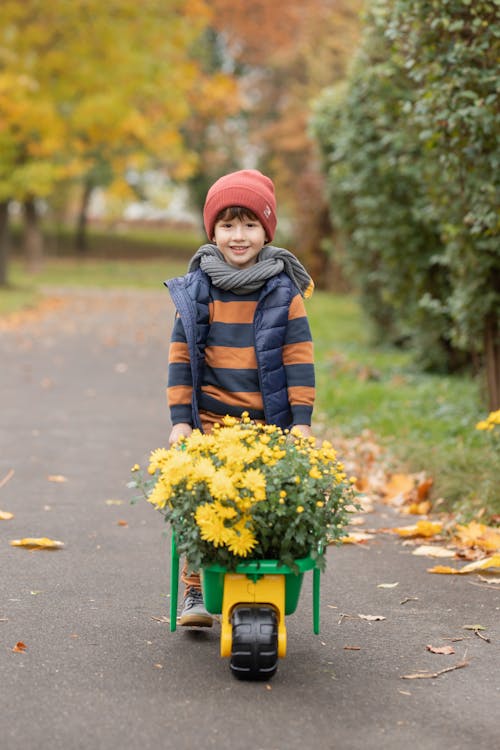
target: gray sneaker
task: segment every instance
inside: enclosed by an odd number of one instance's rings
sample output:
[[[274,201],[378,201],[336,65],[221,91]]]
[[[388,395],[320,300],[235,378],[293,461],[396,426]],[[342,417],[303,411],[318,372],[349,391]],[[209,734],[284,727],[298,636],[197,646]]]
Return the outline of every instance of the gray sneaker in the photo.
[[[207,611],[204,606],[202,593],[194,588],[190,588],[187,592],[184,601],[184,605],[179,620],[179,625],[183,626],[212,627],[213,621],[212,617]]]

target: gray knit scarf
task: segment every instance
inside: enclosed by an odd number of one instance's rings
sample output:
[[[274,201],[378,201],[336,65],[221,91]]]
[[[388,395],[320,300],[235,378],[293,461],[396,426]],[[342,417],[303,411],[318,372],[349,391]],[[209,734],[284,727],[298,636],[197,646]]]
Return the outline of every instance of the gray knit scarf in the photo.
[[[255,291],[262,287],[267,280],[283,271],[290,277],[304,297],[311,296],[314,286],[313,281],[303,266],[293,254],[288,250],[268,245],[261,250],[257,257],[257,263],[245,269],[237,269],[226,262],[223,255],[216,245],[206,244],[199,248],[189,263],[188,273],[200,268],[211,278],[214,285],[220,288],[232,291],[238,295],[244,295]]]

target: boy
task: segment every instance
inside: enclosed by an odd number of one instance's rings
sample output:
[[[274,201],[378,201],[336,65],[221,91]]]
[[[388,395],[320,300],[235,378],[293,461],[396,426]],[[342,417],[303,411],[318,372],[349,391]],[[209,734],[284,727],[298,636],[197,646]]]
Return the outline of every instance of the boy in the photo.
[[[315,390],[312,339],[302,297],[309,297],[314,287],[310,276],[294,255],[286,250],[268,245],[272,241],[277,223],[274,185],[270,179],[257,170],[243,170],[220,177],[208,191],[203,214],[205,227],[210,243],[202,246],[191,259],[187,275],[166,282],[177,311],[169,353],[168,400],[173,427],[169,439],[170,446],[197,428],[207,433],[226,414],[237,417],[246,411],[253,420],[277,425],[284,429],[294,426],[305,436],[309,437]],[[186,587],[183,610],[179,621],[181,625],[212,626],[212,618],[203,606],[199,575],[188,572],[185,564],[181,578]]]

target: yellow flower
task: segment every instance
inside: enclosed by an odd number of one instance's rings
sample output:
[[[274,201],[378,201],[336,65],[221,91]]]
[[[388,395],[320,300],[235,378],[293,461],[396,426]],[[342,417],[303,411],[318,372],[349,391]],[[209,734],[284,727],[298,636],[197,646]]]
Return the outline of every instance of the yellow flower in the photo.
[[[304,512],[304,507],[302,506],[298,506],[296,510],[297,513],[302,514],[300,513]]]
[[[320,508],[324,507],[324,502],[322,501],[317,501],[316,504],[317,507]]]
[[[140,467],[137,463],[133,465],[130,470],[132,472],[136,472],[140,470]]]
[[[294,482],[297,484],[299,484],[301,483],[301,479],[299,475],[296,475],[294,478]]]
[[[217,470],[209,480],[209,486],[211,494],[217,499],[234,499],[237,495],[233,480],[233,477],[222,468]]]
[[[213,505],[209,503],[205,503],[197,508],[195,515],[195,520],[200,529],[200,534],[201,538],[209,542],[213,543],[215,547],[222,546],[226,543],[229,535],[223,519],[216,511]]]
[[[251,550],[257,545],[257,541],[250,529],[247,528],[242,520],[232,531],[226,545],[230,552],[231,552],[236,556],[246,557]]]
[[[279,500],[279,504],[284,505],[285,503],[285,499],[282,497],[280,497]]]
[[[285,490],[281,490],[279,494],[280,499],[281,498],[285,498],[287,496],[287,492]]]
[[[310,470],[309,472],[309,476],[314,479],[321,479],[322,475],[320,471],[318,470],[317,466],[313,466]]]
[[[148,473],[153,473],[158,469],[170,458],[171,454],[166,448],[158,448],[150,454],[149,466]],[[153,467],[153,472],[149,471]]]
[[[242,481],[243,487],[248,488],[253,494],[257,501],[264,500],[266,499],[266,480],[264,474],[258,469],[250,469],[242,474]]]

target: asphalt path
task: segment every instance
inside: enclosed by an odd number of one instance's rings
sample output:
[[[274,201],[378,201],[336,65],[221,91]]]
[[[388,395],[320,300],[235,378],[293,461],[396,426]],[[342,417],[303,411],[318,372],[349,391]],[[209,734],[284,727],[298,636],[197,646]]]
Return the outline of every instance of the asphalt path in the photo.
[[[321,635],[312,632],[311,582],[307,574],[297,612],[287,618],[288,652],[270,683],[243,683],[232,678],[227,660],[219,658],[219,626],[199,632],[180,629],[168,632],[168,532],[161,518],[145,501],[131,504],[133,492],[126,487],[133,463],[145,464],[150,450],[165,444],[169,429],[164,393],[169,332],[174,316],[166,293],[59,290],[60,305],[0,330],[0,483],[0,509],[14,514],[14,519],[0,522],[0,746],[3,750],[184,749],[217,747],[221,750],[301,750],[308,748],[351,750],[469,750],[490,750],[500,745],[500,604],[498,590],[476,578],[431,575],[425,571],[434,561],[416,556],[392,536],[380,535],[366,545],[329,548],[327,573],[322,577]],[[34,551],[10,546],[11,539],[45,536],[65,543],[58,551]],[[428,679],[402,679],[424,670],[435,673],[466,661],[467,665]],[[370,515],[369,525],[388,525],[387,508]],[[427,646],[452,645],[456,654],[441,655],[428,652]],[[480,623],[489,642],[463,626]],[[359,614],[385,617],[381,620],[360,619]],[[27,645],[24,651],[12,650],[19,641]],[[379,588],[380,583],[398,583],[393,588]]]

